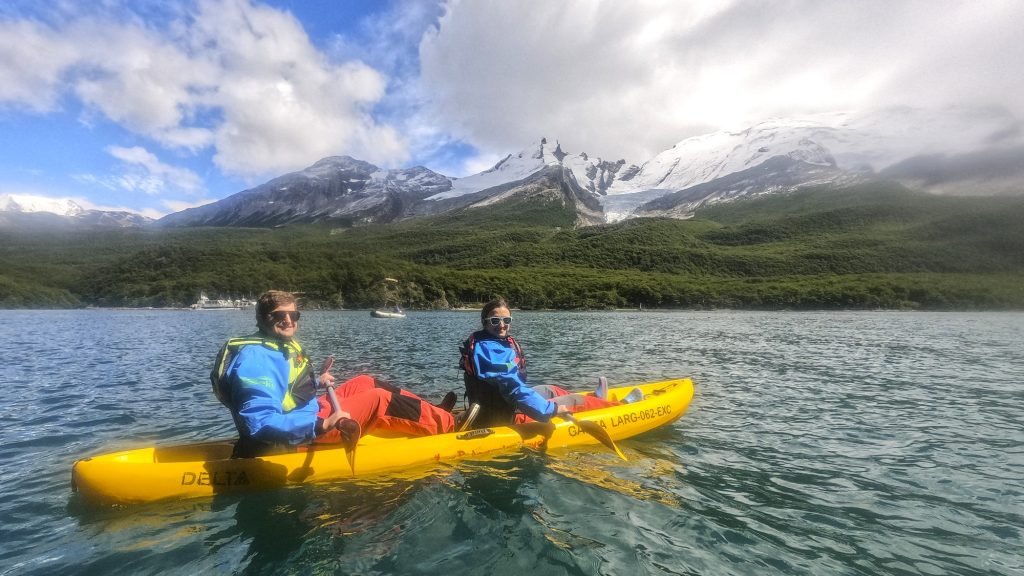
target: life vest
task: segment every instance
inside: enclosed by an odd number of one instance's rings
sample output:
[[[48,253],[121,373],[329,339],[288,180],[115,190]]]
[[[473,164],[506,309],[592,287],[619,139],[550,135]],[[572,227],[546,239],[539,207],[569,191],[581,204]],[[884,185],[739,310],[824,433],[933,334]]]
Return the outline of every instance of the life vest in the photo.
[[[471,404],[475,403],[481,406],[479,415],[474,421],[473,428],[478,428],[512,424],[515,414],[515,408],[501,394],[497,387],[477,377],[473,360],[476,342],[480,339],[485,337],[493,339],[486,331],[476,331],[465,340],[460,348],[461,359],[459,368],[464,371],[463,379],[465,385],[467,401]],[[507,336],[507,341],[515,353],[515,360],[523,380],[526,381],[526,364],[525,357],[519,344],[513,337]]]
[[[232,338],[223,345],[218,354],[210,374],[213,392],[220,402],[230,409],[236,409],[232,402],[231,393],[231,383],[226,373],[227,368],[238,353],[243,347],[251,345],[261,345],[272,350],[280,351],[289,363],[289,373],[288,388],[282,400],[282,410],[288,412],[314,398],[318,389],[310,364],[299,343],[295,340],[287,341],[265,338],[259,335],[247,336],[249,337]]]

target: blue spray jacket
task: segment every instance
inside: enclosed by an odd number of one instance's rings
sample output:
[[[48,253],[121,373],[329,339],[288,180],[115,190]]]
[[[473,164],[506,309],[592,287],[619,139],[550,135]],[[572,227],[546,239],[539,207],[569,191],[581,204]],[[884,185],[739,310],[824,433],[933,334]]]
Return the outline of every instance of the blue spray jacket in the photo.
[[[521,375],[516,357],[516,352],[506,339],[494,337],[488,334],[479,338],[474,344],[472,361],[476,377],[496,387],[503,398],[517,410],[538,421],[545,422],[555,415],[557,406],[530,388]]]
[[[232,360],[226,371],[231,384],[233,411],[240,433],[265,443],[295,445],[311,441],[315,436],[315,426],[318,408],[315,397],[289,409],[287,407],[290,402],[289,387],[290,378],[294,378],[296,358],[295,354],[285,355],[291,344],[275,349],[256,344],[242,347]]]

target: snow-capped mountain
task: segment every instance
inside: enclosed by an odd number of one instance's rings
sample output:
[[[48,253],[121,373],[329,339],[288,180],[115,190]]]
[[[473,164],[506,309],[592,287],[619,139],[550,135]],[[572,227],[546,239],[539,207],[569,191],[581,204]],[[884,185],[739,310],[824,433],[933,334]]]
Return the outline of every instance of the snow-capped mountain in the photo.
[[[432,196],[427,200],[444,200],[475,193],[510,182],[522,180],[548,166],[560,166],[572,172],[578,184],[590,192],[601,195],[606,194],[620,172],[625,173],[635,172],[639,168],[633,165],[624,168],[627,161],[607,162],[595,157],[591,158],[586,152],[571,154],[564,152],[557,140],[553,146],[543,136],[537,145],[529,147],[515,154],[510,154],[491,168],[478,174],[462,178],[452,178],[452,187],[448,190]]]
[[[862,181],[869,176],[863,173],[841,170],[833,163],[812,162],[799,158],[799,154],[776,155],[750,168],[727,174],[716,179],[664,195],[660,195],[633,208],[630,216],[666,216],[684,218],[691,217],[696,209],[708,204],[731,201],[737,198],[792,191],[800,187],[829,185],[844,186]],[[636,194],[622,194],[618,198],[638,196]],[[609,220],[615,221],[617,214],[608,214]]]
[[[581,225],[604,221],[596,195],[580,186],[571,171],[555,163],[537,162],[538,158],[521,162],[504,162],[491,171],[462,180],[446,177],[423,167],[391,170],[382,170],[371,164],[348,157],[328,157],[304,170],[280,177],[254,188],[216,202],[165,216],[157,222],[166,226],[273,226],[292,223],[329,222],[348,223],[384,223],[406,218],[443,213],[451,210],[490,204],[519,195],[536,195],[543,190],[551,191],[575,206]],[[456,184],[461,186],[457,193],[451,193]]]
[[[757,166],[769,159],[782,156],[814,166],[829,166],[858,175],[882,171],[911,186],[937,192],[941,183],[948,190],[961,183],[983,193],[1005,193],[1024,182],[1024,155],[1019,144],[1020,124],[1005,111],[985,109],[951,109],[932,111],[897,108],[860,115],[841,113],[765,121],[740,131],[721,131],[686,139],[644,163],[632,178],[619,178],[607,191],[609,196],[642,193],[643,198],[649,198],[653,191],[677,192],[704,185]],[[970,181],[966,170],[943,170],[935,163],[915,162],[916,158],[936,158],[947,159],[969,157],[961,163],[964,167],[985,164],[989,181],[980,186],[976,173]],[[620,217],[625,208],[642,204],[623,197],[616,200]],[[787,184],[781,188],[800,184],[787,178]]]
[[[0,196],[0,225],[7,227],[17,227],[38,228],[42,227],[103,228],[117,228],[141,226],[150,223],[152,219],[133,213],[124,211],[109,211],[86,209],[71,200],[60,200],[30,195],[6,194]]]
[[[824,114],[800,118],[767,120],[741,130],[725,130],[685,139],[641,164],[598,158],[559,141],[542,138],[517,153],[509,154],[489,170],[464,178],[449,177],[422,167],[386,170],[347,156],[325,158],[306,168],[209,204],[165,216],[158,223],[173,226],[275,226],[300,222],[381,223],[486,205],[525,195],[533,197],[545,186],[578,211],[578,225],[641,216],[689,217],[700,206],[759,194],[784,192],[808,185],[842,186],[874,177],[888,178],[920,190],[959,194],[1024,193],[1024,132],[1019,122],[1002,110],[956,109],[928,112],[906,109],[894,109],[871,114]],[[85,215],[88,211],[71,202],[48,206],[43,200],[0,195],[0,215],[31,212]]]
[[[782,123],[776,121],[763,123],[740,132],[721,131],[684,140],[643,164],[633,178],[618,181],[609,189],[609,194],[624,194],[657,190],[675,192],[706,183],[724,176],[752,168],[773,157],[784,156],[813,165],[836,166],[836,160],[823,142],[842,140],[841,130],[805,121]]]
[[[274,226],[291,223],[328,221],[359,222],[388,222],[404,216],[409,207],[421,199],[451,189],[451,182],[449,178],[422,167],[384,171],[369,163],[346,156],[324,158],[308,168],[276,178],[264,184],[213,203],[168,215],[158,221],[161,225],[180,226],[210,225]]]
[[[61,216],[75,217],[83,213],[85,209],[73,201],[48,198],[39,196],[15,194],[2,194],[0,198],[0,212],[9,212],[32,213],[45,212]]]
[[[882,168],[893,178],[919,188],[970,186],[975,190],[1010,190],[1024,182],[1024,147],[999,145],[999,129],[1005,130],[1006,118],[996,114],[945,115],[928,119],[899,110],[880,116],[821,115],[808,118],[766,121],[739,131],[722,131],[685,139],[639,166],[623,160],[607,161],[544,138],[519,152],[510,154],[488,170],[463,178],[450,178],[422,167],[385,171],[367,163],[345,157],[324,159],[311,167],[209,205],[164,217],[162,225],[276,225],[294,222],[327,221],[378,223],[489,204],[547,185],[557,190],[580,211],[579,224],[644,216],[690,217],[699,206],[758,194],[783,192],[809,185],[843,186],[874,177]],[[954,144],[926,137],[930,129],[952,130],[953,125],[963,126]],[[979,183],[978,172],[1003,177],[1002,187],[993,187],[992,181]],[[972,167],[974,171],[939,169],[941,165]],[[940,150],[955,156],[934,156]]]
[[[987,111],[954,109],[938,112],[900,109],[893,109],[860,116],[844,113],[815,115],[801,118],[775,119],[762,122],[740,131],[720,131],[683,140],[644,164],[635,178],[614,187],[609,193],[624,193],[661,188],[679,190],[754,166],[773,156],[784,155],[815,164],[833,164],[844,170],[881,170],[912,157],[937,154],[961,154],[993,146],[1014,120],[1000,111]]]

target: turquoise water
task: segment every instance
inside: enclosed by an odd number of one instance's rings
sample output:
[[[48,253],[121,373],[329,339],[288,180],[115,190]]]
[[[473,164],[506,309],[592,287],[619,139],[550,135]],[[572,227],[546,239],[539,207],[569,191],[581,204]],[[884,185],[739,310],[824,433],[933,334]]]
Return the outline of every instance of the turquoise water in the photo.
[[[689,412],[669,427],[621,443],[629,463],[598,447],[545,454],[527,451],[370,482],[341,481],[241,496],[122,508],[87,507],[70,492],[70,466],[76,458],[130,447],[200,440],[232,434],[231,418],[212,396],[206,375],[221,341],[254,327],[250,311],[79,311],[4,311],[0,357],[0,574],[581,574],[1024,574],[1024,314],[670,312],[616,313],[515,313],[514,332],[527,349],[532,382],[591,387],[602,374],[614,385],[691,375],[698,388]],[[374,320],[365,312],[308,312],[304,314],[300,338],[315,357],[335,353],[337,376],[376,373],[432,399],[459,387],[456,344],[475,327],[475,313],[411,313],[406,320]]]

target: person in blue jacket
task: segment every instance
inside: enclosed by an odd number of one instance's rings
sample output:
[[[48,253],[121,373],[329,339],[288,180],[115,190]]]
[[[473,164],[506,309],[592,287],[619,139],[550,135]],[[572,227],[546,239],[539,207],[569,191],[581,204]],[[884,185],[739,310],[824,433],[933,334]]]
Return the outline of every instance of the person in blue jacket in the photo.
[[[295,336],[300,316],[294,294],[274,290],[264,293],[258,300],[256,313],[259,332],[253,336],[229,340],[218,357],[211,376],[216,394],[231,410],[239,435],[235,451],[235,457],[251,457],[291,448],[308,442],[355,442],[359,435],[377,427],[388,429],[402,435],[415,436],[452,432],[456,423],[451,412],[423,400],[411,393],[365,375],[357,376],[334,389],[339,410],[335,410],[328,395],[317,398],[318,384],[333,386],[334,378],[328,371],[314,378],[310,362]]]
[[[496,299],[486,303],[481,312],[482,329],[473,333],[462,345],[461,367],[464,371],[467,402],[481,406],[471,426],[475,428],[506,425],[531,420],[546,422],[557,414],[597,408],[618,404],[592,396],[571,393],[557,386],[547,385],[532,387],[527,384],[525,356],[519,343],[509,334],[512,318],[508,303],[503,299]]]

